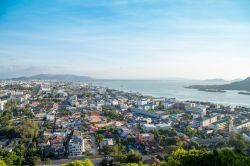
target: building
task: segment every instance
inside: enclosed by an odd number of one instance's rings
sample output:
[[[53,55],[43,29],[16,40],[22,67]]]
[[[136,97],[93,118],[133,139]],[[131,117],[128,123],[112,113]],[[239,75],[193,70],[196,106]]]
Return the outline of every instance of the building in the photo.
[[[244,139],[247,139],[245,140],[250,141],[250,132],[247,132],[242,134]]]
[[[186,111],[191,113],[193,116],[197,115],[199,117],[204,117],[205,116],[207,111],[206,112],[206,107],[204,106],[196,106],[194,107],[190,107],[186,108]]]
[[[152,111],[148,111],[140,109],[132,109],[133,112],[140,115],[149,117],[153,118],[157,118],[160,119],[161,117],[162,116]]]
[[[242,122],[242,123],[237,125],[233,127],[233,131],[235,132],[239,132],[243,130],[241,129],[249,128],[250,126],[250,121],[245,121],[247,122]]]
[[[149,100],[150,99],[142,99],[138,101],[137,100],[137,105],[140,106],[142,106],[148,104]]]
[[[4,106],[7,102],[7,100],[0,100],[0,110],[4,111]]]
[[[229,122],[229,117],[225,117],[227,118],[224,118],[212,123],[210,126],[210,128],[214,129],[215,130],[226,130],[224,129],[228,128]]]
[[[138,135],[138,141],[140,142],[147,143],[151,143],[155,142],[155,139],[153,134],[151,133],[142,133]]]
[[[171,126],[170,124],[163,123],[158,124],[154,125],[156,126],[157,130],[167,130],[172,127]]]
[[[202,119],[202,117],[195,119],[193,126],[195,128],[203,127],[207,127],[211,125],[211,124],[216,122],[217,120],[217,116],[213,116],[215,117],[203,117]]]
[[[151,124],[143,124],[142,126],[143,130],[147,131],[151,131],[157,129],[155,125]]]
[[[51,121],[53,122],[55,119],[55,114],[53,113],[50,113],[46,114],[46,120]]]
[[[144,110],[150,111],[148,110],[153,110],[157,107],[156,106],[155,104],[146,104],[142,106]]]
[[[174,103],[172,102],[167,101],[163,103],[163,105],[165,109],[169,109],[174,107]]]
[[[69,150],[69,157],[79,157],[83,156],[85,151],[84,140],[82,136],[77,135],[73,135],[69,142],[69,147],[68,152]]]
[[[104,146],[113,146],[114,144],[113,139],[111,138],[108,138],[104,139],[104,140],[100,142],[100,149],[103,149]]]

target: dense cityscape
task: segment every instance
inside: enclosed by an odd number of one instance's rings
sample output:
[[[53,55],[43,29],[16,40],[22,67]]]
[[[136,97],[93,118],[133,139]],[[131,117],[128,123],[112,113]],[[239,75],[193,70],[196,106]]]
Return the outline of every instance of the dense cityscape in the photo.
[[[63,164],[74,165],[80,164],[87,165],[165,165],[247,165],[250,161],[250,108],[239,106],[235,107],[196,101],[179,101],[173,98],[157,98],[136,93],[129,93],[95,85],[91,83],[79,82],[49,81],[37,80],[22,81],[2,80],[0,84],[0,157],[0,165],[59,165]]]

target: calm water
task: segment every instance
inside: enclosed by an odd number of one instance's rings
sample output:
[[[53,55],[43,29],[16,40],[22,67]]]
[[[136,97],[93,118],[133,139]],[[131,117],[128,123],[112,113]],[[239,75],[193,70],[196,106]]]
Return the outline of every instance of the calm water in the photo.
[[[151,81],[147,81],[117,80],[99,80],[94,83],[98,85],[128,92],[138,92],[144,95],[151,95],[156,97],[160,97],[175,98],[179,100],[187,100],[204,101],[222,104],[229,105],[238,105],[250,107],[250,95],[241,95],[236,91],[228,91],[225,93],[206,92],[200,91],[193,89],[184,88],[185,86],[201,84],[206,84],[204,85],[213,84],[221,84],[214,82],[196,81],[184,80],[177,80]]]

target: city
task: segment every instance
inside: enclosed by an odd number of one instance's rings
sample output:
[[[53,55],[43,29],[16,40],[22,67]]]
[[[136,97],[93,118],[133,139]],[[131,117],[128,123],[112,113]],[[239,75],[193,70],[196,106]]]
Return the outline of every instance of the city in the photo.
[[[0,83],[0,93],[1,115],[0,122],[1,126],[0,133],[0,144],[2,148],[1,153],[8,165],[26,164],[31,165],[39,164],[43,165],[50,164],[58,165],[70,162],[76,160],[89,159],[96,165],[116,165],[133,162],[137,163],[142,162],[149,165],[160,165],[170,154],[179,149],[191,150],[193,149],[210,151],[215,149],[228,148],[235,148],[239,152],[243,154],[250,154],[250,131],[250,108],[225,106],[217,104],[193,101],[179,101],[173,98],[157,98],[150,96],[144,96],[138,93],[129,93],[94,85],[93,83],[38,80],[23,81],[3,80]],[[246,156],[245,162],[250,160]]]
[[[250,9],[250,0],[0,0],[0,166],[250,166]]]

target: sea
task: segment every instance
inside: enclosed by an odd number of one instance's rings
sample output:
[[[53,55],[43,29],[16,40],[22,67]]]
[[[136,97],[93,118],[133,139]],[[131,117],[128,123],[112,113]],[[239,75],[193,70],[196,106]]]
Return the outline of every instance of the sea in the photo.
[[[139,93],[143,95],[149,95],[154,97],[158,97],[175,98],[181,101],[188,101],[186,100],[192,101],[209,102],[217,104],[221,104],[231,106],[239,106],[250,107],[250,95],[246,95],[238,94],[238,91],[227,91],[224,93],[199,91],[195,89],[184,88],[191,85],[210,85],[221,84],[225,84],[228,82],[213,82],[209,81],[187,80],[96,80],[92,84],[109,88],[123,91],[128,92]]]

